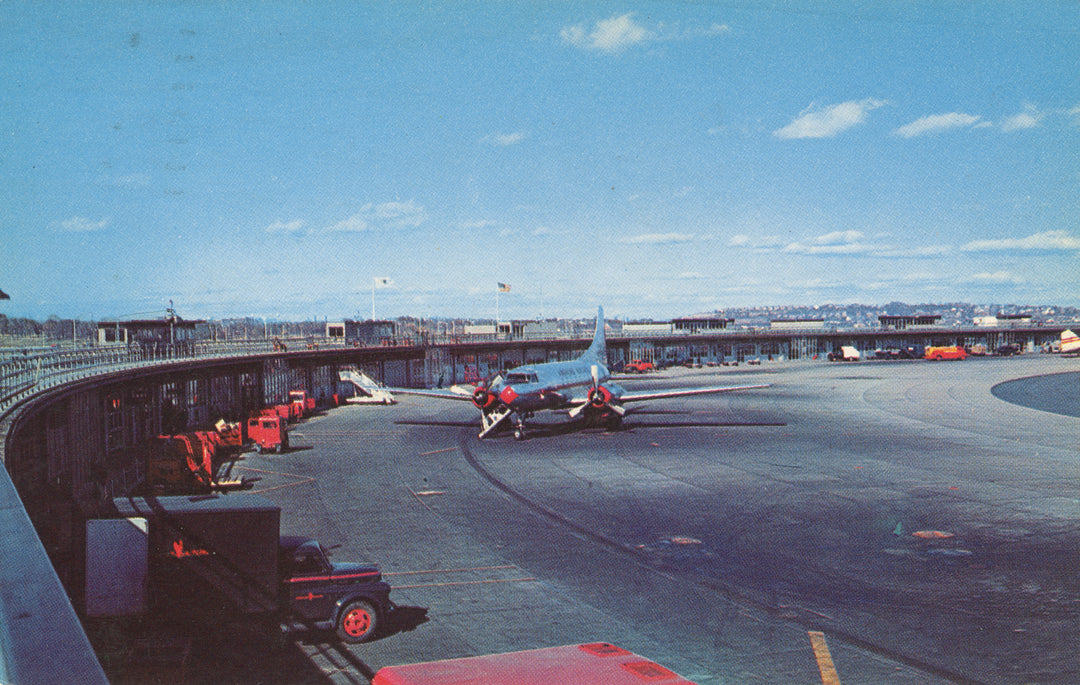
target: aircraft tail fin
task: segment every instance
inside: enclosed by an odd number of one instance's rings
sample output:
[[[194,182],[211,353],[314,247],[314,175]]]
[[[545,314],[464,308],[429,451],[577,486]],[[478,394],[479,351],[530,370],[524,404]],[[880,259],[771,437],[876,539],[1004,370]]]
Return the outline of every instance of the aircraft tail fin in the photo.
[[[1067,330],[1061,333],[1060,348],[1060,352],[1065,353],[1080,352],[1080,338],[1072,330]]]
[[[607,360],[605,330],[605,322],[602,305],[598,309],[596,321],[596,325],[593,339],[589,347],[582,356],[582,359],[597,362],[606,368]]]

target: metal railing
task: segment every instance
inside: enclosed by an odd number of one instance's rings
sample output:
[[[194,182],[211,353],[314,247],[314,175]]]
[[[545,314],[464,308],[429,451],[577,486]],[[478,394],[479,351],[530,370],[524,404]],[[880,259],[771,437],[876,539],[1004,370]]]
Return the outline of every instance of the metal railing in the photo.
[[[282,351],[281,342],[263,341],[244,341],[227,343],[203,342],[155,346],[141,346],[109,345],[71,349],[43,350],[39,349],[5,350],[0,359],[0,418],[21,401],[35,394],[63,384],[113,372],[189,360],[223,358],[268,354]]]

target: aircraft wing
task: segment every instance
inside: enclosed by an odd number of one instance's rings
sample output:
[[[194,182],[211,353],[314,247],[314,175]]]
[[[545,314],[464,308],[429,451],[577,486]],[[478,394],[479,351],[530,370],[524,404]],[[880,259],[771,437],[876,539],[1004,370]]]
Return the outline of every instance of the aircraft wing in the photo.
[[[722,393],[771,387],[769,384],[756,384],[755,385],[727,386],[695,388],[671,389],[650,392],[625,392],[617,399],[621,403],[652,400],[686,396]]]
[[[472,389],[464,386],[455,385],[449,388],[439,389],[388,388],[386,389],[395,394],[423,396],[439,399],[447,399],[472,402]]]

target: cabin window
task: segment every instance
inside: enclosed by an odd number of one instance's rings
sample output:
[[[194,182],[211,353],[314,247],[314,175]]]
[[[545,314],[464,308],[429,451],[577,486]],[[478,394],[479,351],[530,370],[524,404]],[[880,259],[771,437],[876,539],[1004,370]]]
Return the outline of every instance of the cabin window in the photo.
[[[536,383],[538,382],[538,378],[536,374],[528,373],[511,373],[506,375],[506,382],[509,384]]]

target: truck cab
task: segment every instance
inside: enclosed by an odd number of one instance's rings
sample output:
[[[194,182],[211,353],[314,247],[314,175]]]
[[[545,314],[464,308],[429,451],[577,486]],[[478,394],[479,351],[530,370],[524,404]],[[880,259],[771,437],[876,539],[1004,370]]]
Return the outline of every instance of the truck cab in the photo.
[[[297,405],[300,412],[305,417],[313,413],[316,408],[316,402],[314,397],[310,397],[305,390],[291,390],[289,393],[289,400],[291,404]]]
[[[651,361],[638,359],[636,359],[627,363],[623,368],[623,373],[646,373],[654,370],[654,365]]]
[[[282,536],[279,545],[279,571],[281,579],[282,607],[286,612],[293,628],[306,629],[333,629],[341,640],[348,643],[357,643],[370,639],[393,605],[389,600],[390,586],[382,580],[382,574],[376,566],[356,563],[332,563],[325,548],[314,539],[297,536]]]
[[[286,426],[286,419],[270,411],[249,418],[247,425],[248,438],[254,442],[256,452],[283,452],[289,449],[288,433]]]

